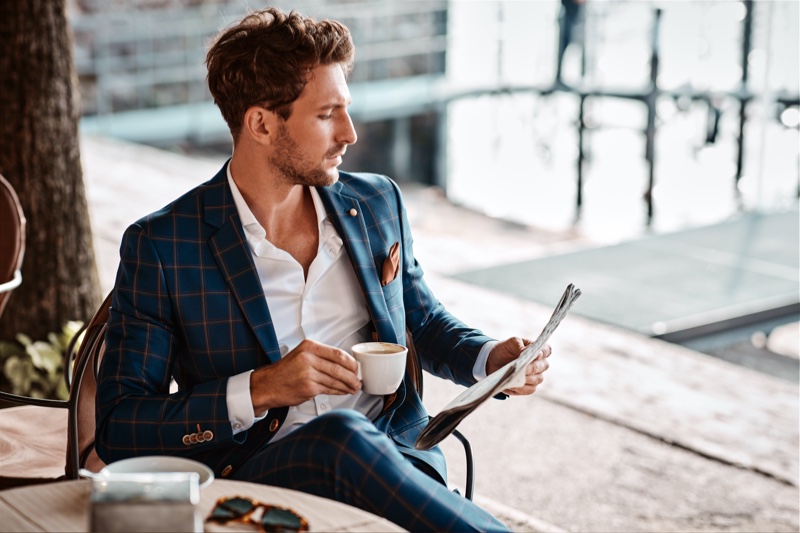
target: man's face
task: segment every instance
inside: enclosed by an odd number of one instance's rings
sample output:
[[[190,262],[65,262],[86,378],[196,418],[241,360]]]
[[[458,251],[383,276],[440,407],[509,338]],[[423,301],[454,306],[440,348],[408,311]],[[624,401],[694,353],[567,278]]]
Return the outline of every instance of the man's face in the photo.
[[[291,116],[277,129],[273,153],[270,157],[270,162],[292,184],[315,186],[328,186],[338,181],[338,169],[347,146],[356,142],[357,136],[347,110],[351,98],[341,64],[319,65],[311,71],[310,78],[299,98],[293,104]]]

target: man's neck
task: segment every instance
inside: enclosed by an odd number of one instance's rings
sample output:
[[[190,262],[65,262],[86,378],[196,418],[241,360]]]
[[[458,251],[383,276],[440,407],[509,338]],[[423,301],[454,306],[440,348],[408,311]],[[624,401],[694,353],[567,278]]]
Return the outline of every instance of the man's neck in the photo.
[[[280,221],[295,220],[305,214],[304,199],[307,193],[304,186],[290,184],[277,177],[265,163],[248,157],[244,154],[235,152],[230,163],[231,174],[239,190],[251,211],[258,221],[267,231],[269,237],[270,228],[280,226]]]
[[[314,203],[307,186],[289,184],[273,175],[265,168],[266,164],[243,157],[237,157],[235,152],[230,164],[231,176],[253,215],[266,232],[266,239],[276,246],[291,254],[303,267],[306,274],[311,263],[316,255],[319,229]]]

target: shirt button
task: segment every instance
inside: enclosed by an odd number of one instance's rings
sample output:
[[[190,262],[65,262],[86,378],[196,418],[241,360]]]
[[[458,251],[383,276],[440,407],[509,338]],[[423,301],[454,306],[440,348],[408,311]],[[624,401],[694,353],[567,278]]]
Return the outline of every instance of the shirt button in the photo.
[[[233,429],[240,429],[242,426],[242,424],[241,424],[237,422],[238,423],[235,423],[233,427],[235,428]]]
[[[277,429],[279,425],[279,421],[277,419],[273,419],[269,427],[270,432],[275,432]]]

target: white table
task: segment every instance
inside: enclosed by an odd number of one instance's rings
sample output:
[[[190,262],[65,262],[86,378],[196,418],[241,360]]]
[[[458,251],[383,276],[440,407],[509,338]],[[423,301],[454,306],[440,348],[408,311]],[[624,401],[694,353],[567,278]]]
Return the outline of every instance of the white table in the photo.
[[[92,483],[87,480],[50,483],[0,491],[0,532],[31,532],[35,531],[56,532],[70,531],[89,532],[89,501]],[[341,532],[345,531],[362,532],[395,532],[404,530],[391,522],[359,509],[338,502],[291,490],[244,482],[216,479],[202,491],[198,511],[205,520],[220,497],[246,496],[267,504],[289,507],[308,520],[311,531]],[[261,531],[256,526],[247,524],[220,525],[204,521],[204,531]]]

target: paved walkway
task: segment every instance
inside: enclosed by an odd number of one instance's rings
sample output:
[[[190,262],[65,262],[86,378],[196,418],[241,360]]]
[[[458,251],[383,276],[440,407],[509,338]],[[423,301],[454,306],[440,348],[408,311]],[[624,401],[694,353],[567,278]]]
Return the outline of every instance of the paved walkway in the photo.
[[[462,423],[461,429],[468,435],[475,451],[477,475],[476,500],[519,531],[798,531],[798,385],[718,360],[681,347],[572,315],[566,319],[551,341],[555,351],[546,382],[535,396],[487,403]],[[433,190],[409,186],[403,187],[415,240],[416,253],[437,296],[457,316],[499,338],[520,333],[535,338],[550,314],[550,307],[458,281],[451,274],[582,249],[594,244],[576,233],[541,231],[509,225],[450,205]],[[124,226],[213,175],[221,165],[221,159],[188,158],[154,149],[95,138],[83,138],[82,152],[101,280],[105,291],[112,287],[119,241]],[[427,376],[425,402],[434,414],[461,390],[449,383]],[[449,438],[444,444],[454,485],[463,480],[463,454]],[[554,304],[564,287],[554,288]]]

